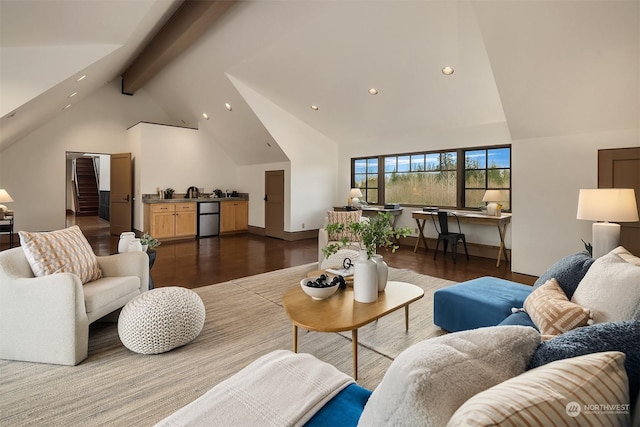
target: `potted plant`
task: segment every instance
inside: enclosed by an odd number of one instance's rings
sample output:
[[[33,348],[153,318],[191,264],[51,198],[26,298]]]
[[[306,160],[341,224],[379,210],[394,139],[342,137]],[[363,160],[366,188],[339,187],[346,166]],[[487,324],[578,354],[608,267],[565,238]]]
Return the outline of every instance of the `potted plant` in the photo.
[[[338,223],[328,224],[326,228],[329,233],[338,233],[347,230],[359,239],[359,246],[361,250],[366,250],[367,258],[371,258],[376,252],[377,248],[391,248],[393,253],[399,248],[392,240],[401,237],[406,237],[412,233],[411,229],[407,227],[402,227],[394,230],[391,225],[392,221],[392,217],[391,213],[381,212],[379,214],[368,219],[368,221],[354,222],[348,224]],[[322,249],[323,254],[328,257],[349,244],[348,237],[343,237],[339,242],[330,244],[325,248]]]
[[[143,251],[152,250],[154,249],[162,243],[147,233],[144,233],[140,239],[140,242],[143,248]]]
[[[170,187],[166,189],[165,190],[165,199],[173,199],[174,189]]]
[[[388,266],[383,260],[381,255],[376,255],[376,250],[383,247],[390,248],[394,252],[398,247],[391,239],[409,236],[411,229],[404,227],[394,230],[391,224],[392,217],[390,213],[381,212],[376,216],[369,218],[365,221],[353,222],[348,224],[334,223],[327,225],[327,231],[331,233],[347,230],[357,238],[361,253],[355,263],[354,274],[354,300],[363,303],[370,303],[376,301],[378,293],[385,290],[388,276]],[[349,238],[343,237],[339,242],[330,244],[322,250],[326,258],[349,244]]]

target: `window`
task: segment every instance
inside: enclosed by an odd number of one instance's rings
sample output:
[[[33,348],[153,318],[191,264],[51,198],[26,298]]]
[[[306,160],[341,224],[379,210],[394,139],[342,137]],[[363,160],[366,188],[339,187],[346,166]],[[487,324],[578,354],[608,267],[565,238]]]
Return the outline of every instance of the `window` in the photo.
[[[465,181],[464,208],[477,208],[483,205],[482,199],[486,190],[491,189],[501,190],[506,199],[501,202],[504,210],[510,210],[510,148],[506,147],[495,148],[472,150],[465,150]]]
[[[483,205],[482,198],[487,189],[500,189],[507,199],[502,202],[503,210],[510,210],[511,167],[510,146],[488,147],[389,155],[352,159],[352,186],[361,188],[367,202],[380,204],[389,203],[399,203],[405,205],[434,206],[444,207],[478,209]]]
[[[378,180],[378,157],[369,158],[352,160],[352,186],[353,188],[357,187],[361,189],[365,200],[369,203],[378,203],[379,199]],[[385,203],[381,201],[380,203]]]

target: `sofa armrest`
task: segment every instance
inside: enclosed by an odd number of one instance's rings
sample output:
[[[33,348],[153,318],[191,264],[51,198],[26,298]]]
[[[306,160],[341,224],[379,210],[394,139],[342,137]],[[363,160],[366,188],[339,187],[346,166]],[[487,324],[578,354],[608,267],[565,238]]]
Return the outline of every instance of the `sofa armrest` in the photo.
[[[136,251],[138,252],[126,252],[113,255],[96,257],[105,277],[136,276],[140,278],[140,291],[141,293],[149,290],[149,260],[148,255],[144,252]]]
[[[87,357],[88,325],[82,283],[76,275],[69,273],[58,273],[36,278],[19,278],[12,280],[3,280],[0,287],[0,358],[7,359],[74,365]]]

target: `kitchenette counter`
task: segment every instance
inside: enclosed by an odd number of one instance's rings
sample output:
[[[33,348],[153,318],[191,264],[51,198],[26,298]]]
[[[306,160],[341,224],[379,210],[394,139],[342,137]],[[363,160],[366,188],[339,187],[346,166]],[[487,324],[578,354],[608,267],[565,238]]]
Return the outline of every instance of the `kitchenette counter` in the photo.
[[[237,201],[247,201],[250,199],[247,197],[226,197],[222,198],[210,197],[201,197],[197,198],[177,198],[167,199],[151,198],[143,199],[143,203],[147,204],[168,203],[178,203],[193,202],[197,203],[208,202],[214,202]]]

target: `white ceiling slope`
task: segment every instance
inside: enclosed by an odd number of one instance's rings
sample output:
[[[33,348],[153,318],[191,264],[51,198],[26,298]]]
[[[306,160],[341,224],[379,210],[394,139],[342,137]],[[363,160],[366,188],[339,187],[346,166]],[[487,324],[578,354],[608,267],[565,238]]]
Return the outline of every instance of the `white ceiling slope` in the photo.
[[[406,140],[423,141],[424,135],[441,134],[447,130],[506,123],[513,139],[521,139],[640,127],[640,0],[530,1],[369,0],[357,1],[254,1],[239,1],[198,40],[145,86],[145,90],[176,122],[201,128],[239,164],[265,163],[287,159],[259,118],[265,111],[254,111],[231,81],[237,80],[290,117],[309,126],[339,145]],[[32,86],[43,92],[17,108],[15,118],[1,117],[0,145],[15,141],[60,111],[75,84],[75,77],[89,69],[100,76],[92,84],[94,89],[117,77],[153,30],[164,21],[177,3],[157,0],[30,1],[0,0],[1,48],[12,47],[95,46],[94,57],[104,56],[90,66],[56,67],[44,77],[32,76]],[[5,73],[0,76],[0,101],[4,107]],[[446,64],[455,68],[455,74],[446,77],[439,71]],[[106,55],[105,46],[124,46]],[[375,97],[366,93],[371,86],[380,91]],[[443,148],[425,140],[425,148]],[[232,104],[230,113],[223,104]]]
[[[63,112],[63,108],[71,102],[68,95],[77,92],[73,99],[74,104],[118,77],[161,24],[172,14],[180,2],[176,0],[92,0],[88,1],[70,0],[0,0],[0,151]],[[80,82],[75,81],[83,75],[88,76]]]

